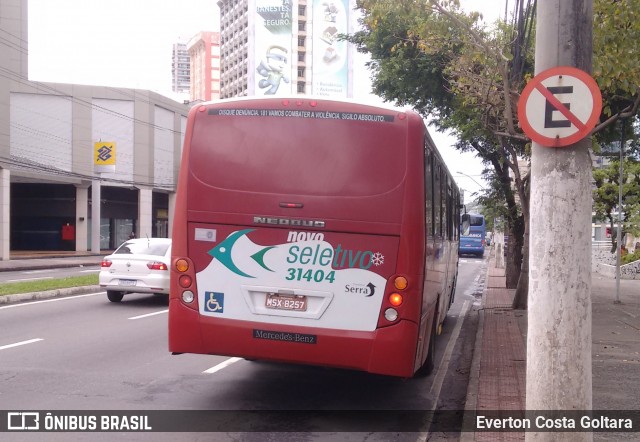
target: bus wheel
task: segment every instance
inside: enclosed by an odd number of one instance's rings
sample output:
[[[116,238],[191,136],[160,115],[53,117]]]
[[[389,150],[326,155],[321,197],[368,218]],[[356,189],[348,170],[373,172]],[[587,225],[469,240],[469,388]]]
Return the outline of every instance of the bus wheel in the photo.
[[[107,292],[107,296],[110,302],[120,302],[123,298],[124,294],[121,292],[108,290]]]
[[[427,376],[431,374],[435,366],[435,351],[436,339],[438,332],[438,313],[436,308],[433,319],[433,324],[432,324],[427,356],[423,365],[418,369],[416,373],[416,377],[423,377]]]

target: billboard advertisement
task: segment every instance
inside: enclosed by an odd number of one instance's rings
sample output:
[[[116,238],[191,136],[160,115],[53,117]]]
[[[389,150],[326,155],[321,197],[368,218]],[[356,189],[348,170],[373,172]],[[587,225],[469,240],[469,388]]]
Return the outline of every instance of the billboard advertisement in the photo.
[[[348,89],[348,67],[347,42],[338,40],[338,34],[347,34],[349,30],[349,0],[313,0],[313,39],[312,43],[313,57],[313,94],[318,96],[342,98],[347,97]]]
[[[291,68],[292,64],[292,31],[293,21],[292,0],[262,0],[256,2],[255,47],[256,72],[254,76],[255,80],[255,95],[290,95],[292,90]]]

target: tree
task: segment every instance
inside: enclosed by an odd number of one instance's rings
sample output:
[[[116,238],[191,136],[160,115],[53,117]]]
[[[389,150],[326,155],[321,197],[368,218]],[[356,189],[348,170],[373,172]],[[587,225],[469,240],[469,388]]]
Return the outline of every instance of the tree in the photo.
[[[612,232],[611,237],[615,252],[616,237],[613,233],[618,220],[617,213],[619,200],[620,162],[616,160],[611,162],[607,167],[594,170],[593,175],[596,186],[593,192],[594,210],[597,218],[608,221]],[[632,159],[624,159],[623,164],[623,206],[622,213],[623,217],[622,236],[629,232],[635,235],[639,232],[638,221],[640,213],[640,163]]]
[[[478,13],[463,14],[457,1],[391,2],[380,0],[360,0],[358,6],[364,15],[361,21],[363,29],[348,38],[360,51],[370,53],[371,61],[368,65],[374,74],[373,89],[375,93],[400,105],[411,105],[424,116],[433,118],[437,130],[450,130],[459,139],[455,146],[460,151],[475,150],[492,172],[496,185],[505,202],[505,214],[510,245],[506,271],[508,287],[515,288],[519,307],[526,307],[528,268],[528,175],[520,170],[519,160],[528,157],[527,145],[529,141],[518,128],[516,110],[518,94],[533,69],[531,44],[534,1],[520,2],[512,25],[502,23],[491,31],[481,26]]]
[[[457,0],[434,0],[391,2],[384,0],[360,0],[356,3],[362,14],[362,31],[347,37],[360,51],[370,54],[372,60],[368,65],[373,74],[373,91],[386,100],[413,107],[424,116],[432,118],[437,130],[449,130],[459,139],[454,148],[462,151],[475,150],[492,172],[505,198],[507,229],[510,241],[506,283],[512,288],[517,284],[514,308],[526,308],[528,284],[528,255],[529,213],[528,200],[529,178],[521,163],[528,163],[530,142],[518,127],[516,106],[521,90],[533,74],[532,48],[536,0],[516,0],[510,21],[502,20],[490,28],[480,25],[478,13],[462,13]],[[627,118],[636,119],[640,102],[640,47],[634,43],[640,39],[640,21],[633,18],[640,16],[640,2],[624,2],[613,0],[594,0],[593,73],[602,91],[604,104],[601,122],[592,132],[599,143],[615,139],[615,122]]]

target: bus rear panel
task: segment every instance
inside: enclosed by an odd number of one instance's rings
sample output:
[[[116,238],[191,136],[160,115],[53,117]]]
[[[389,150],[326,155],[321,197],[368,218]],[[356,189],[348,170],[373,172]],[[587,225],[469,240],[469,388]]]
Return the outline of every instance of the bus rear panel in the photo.
[[[425,308],[433,311],[437,296],[423,293],[425,260],[424,149],[425,128],[418,115],[361,105],[329,101],[264,99],[228,101],[194,107],[190,113],[177,192],[173,234],[171,290],[169,314],[169,350],[175,353],[200,353],[347,368],[403,377],[411,376],[424,360],[423,347],[429,339],[418,332],[431,327],[420,323]]]
[[[479,214],[470,213],[462,215],[459,251],[460,254],[473,254],[483,258],[486,242],[486,228],[484,216]]]

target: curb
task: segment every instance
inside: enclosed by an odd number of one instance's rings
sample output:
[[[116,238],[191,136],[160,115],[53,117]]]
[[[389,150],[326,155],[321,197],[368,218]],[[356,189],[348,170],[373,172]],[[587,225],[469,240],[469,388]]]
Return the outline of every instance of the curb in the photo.
[[[76,295],[94,293],[104,291],[99,285],[94,285],[90,286],[83,286],[51,290],[36,292],[4,295],[0,296],[0,305],[10,304],[31,301],[44,300],[52,298],[73,296]]]
[[[485,316],[483,311],[486,300],[487,290],[487,286],[489,278],[489,269],[494,260],[490,253],[487,264],[483,290],[482,295],[481,307],[478,311],[479,316],[478,321],[478,325],[474,347],[474,354],[473,354],[465,403],[465,411],[463,421],[462,428],[475,428],[473,412],[477,410],[478,395],[480,379],[480,365],[482,353],[482,346],[484,330],[484,324]],[[471,442],[476,441],[475,432],[468,432],[464,431],[460,433],[460,442]]]

